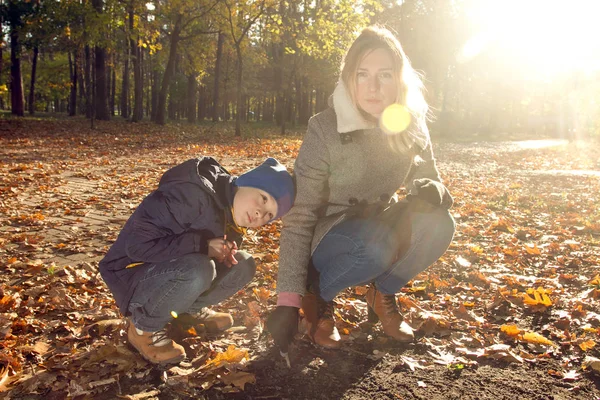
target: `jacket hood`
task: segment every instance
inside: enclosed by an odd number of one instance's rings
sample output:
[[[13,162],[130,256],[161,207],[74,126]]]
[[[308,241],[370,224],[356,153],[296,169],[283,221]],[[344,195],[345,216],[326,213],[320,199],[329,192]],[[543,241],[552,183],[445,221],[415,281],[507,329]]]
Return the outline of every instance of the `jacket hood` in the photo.
[[[159,183],[159,187],[173,183],[189,182],[197,185],[201,187],[214,198],[219,207],[223,209],[232,207],[233,202],[234,186],[233,188],[234,177],[212,157],[200,157],[198,158],[189,160],[169,170],[164,174]]]

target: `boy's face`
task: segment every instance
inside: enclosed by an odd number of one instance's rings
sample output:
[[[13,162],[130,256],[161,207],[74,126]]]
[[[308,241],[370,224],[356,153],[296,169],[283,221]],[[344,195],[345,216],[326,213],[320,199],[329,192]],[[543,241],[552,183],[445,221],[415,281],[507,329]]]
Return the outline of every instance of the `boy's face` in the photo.
[[[277,202],[270,194],[262,190],[256,188],[243,186],[237,188],[233,202],[233,208],[234,218],[237,224],[244,227],[253,228],[259,227],[267,223],[277,215]]]

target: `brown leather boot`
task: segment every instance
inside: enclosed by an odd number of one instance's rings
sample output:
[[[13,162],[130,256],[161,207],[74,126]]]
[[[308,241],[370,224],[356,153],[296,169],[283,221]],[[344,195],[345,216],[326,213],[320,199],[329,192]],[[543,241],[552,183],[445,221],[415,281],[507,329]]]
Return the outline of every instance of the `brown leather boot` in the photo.
[[[144,358],[150,362],[156,364],[165,364],[178,363],[184,359],[186,355],[184,348],[167,337],[165,329],[155,332],[146,332],[136,329],[133,323],[129,319],[128,324],[128,339],[132,346],[137,349]]]
[[[301,322],[301,331],[305,331],[308,336],[314,343],[327,348],[335,349],[341,346],[341,339],[338,331],[335,325],[335,321],[333,315],[333,309],[334,305],[333,301],[326,302],[316,295],[311,293],[306,293],[302,300],[302,307],[305,317]]]
[[[368,290],[366,294],[366,301],[368,306],[369,322],[375,323],[379,320],[381,322],[384,333],[393,338],[401,342],[410,342],[414,340],[414,334],[412,328],[404,321],[402,316],[398,311],[395,295],[385,295],[380,292],[372,285]]]
[[[207,307],[203,307],[199,313],[195,315],[195,317],[199,323],[204,324],[207,332],[212,333],[218,333],[226,330],[233,326],[233,319],[230,313],[225,313],[217,312]]]

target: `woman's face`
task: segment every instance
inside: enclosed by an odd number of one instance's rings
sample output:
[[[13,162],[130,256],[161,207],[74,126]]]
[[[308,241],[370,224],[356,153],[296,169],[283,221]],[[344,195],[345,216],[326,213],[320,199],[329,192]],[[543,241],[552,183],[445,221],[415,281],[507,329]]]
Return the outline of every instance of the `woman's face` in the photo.
[[[379,118],[385,108],[395,102],[398,94],[398,90],[394,72],[393,58],[387,50],[380,48],[368,53],[364,56],[358,67],[356,78],[356,95],[358,104],[361,109],[375,118]]]

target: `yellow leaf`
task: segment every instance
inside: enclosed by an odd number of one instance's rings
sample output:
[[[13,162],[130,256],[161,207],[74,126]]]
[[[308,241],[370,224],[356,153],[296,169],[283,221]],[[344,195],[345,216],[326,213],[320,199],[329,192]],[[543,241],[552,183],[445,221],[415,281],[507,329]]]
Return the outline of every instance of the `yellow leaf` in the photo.
[[[580,347],[582,351],[586,351],[594,347],[595,347],[595,341],[590,339],[591,340],[584,341],[586,342],[579,343],[579,347]]]
[[[523,294],[523,299],[525,304],[530,305],[536,305],[539,303],[534,299],[529,296],[530,295],[524,294]]]
[[[523,340],[530,343],[541,344],[556,346],[553,342],[541,335],[534,332],[528,332],[523,335]]]
[[[528,245],[525,246],[525,249],[528,254],[533,255],[541,255],[541,252],[539,248],[534,244],[532,247]]]
[[[517,336],[521,333],[521,331],[515,324],[511,324],[509,325],[502,325],[501,327],[501,331],[506,334],[510,336],[516,337]]]
[[[526,294],[523,294],[523,300],[525,304],[534,306],[538,305],[542,305],[548,307],[553,305],[552,301],[548,295],[550,291],[541,287],[536,288],[538,289],[527,289]],[[534,297],[533,299],[528,295],[533,295]]]
[[[213,365],[218,367],[225,363],[238,363],[245,359],[249,359],[248,350],[242,350],[236,349],[235,345],[230,345],[226,351],[218,354],[214,359],[208,361],[206,365]]]

